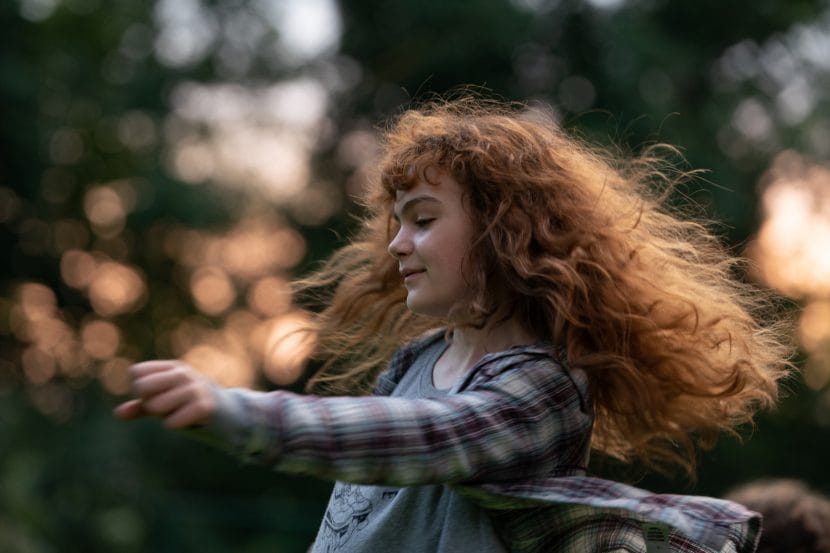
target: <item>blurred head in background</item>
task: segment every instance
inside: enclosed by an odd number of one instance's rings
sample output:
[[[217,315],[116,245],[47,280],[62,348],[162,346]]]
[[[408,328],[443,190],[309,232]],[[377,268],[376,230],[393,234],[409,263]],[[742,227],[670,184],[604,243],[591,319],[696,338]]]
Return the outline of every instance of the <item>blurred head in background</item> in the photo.
[[[775,479],[754,481],[736,488],[727,494],[727,498],[741,503],[763,515],[763,526],[757,553],[830,553],[830,499],[810,489],[803,482],[787,479]]]

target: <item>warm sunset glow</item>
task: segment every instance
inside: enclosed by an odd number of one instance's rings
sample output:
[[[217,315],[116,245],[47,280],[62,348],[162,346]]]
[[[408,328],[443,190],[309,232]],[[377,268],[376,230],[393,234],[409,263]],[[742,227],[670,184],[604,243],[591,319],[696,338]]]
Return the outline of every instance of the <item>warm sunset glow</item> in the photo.
[[[801,344],[810,355],[803,371],[806,384],[814,389],[822,389],[830,380],[830,299],[812,301],[805,306],[799,323],[799,336]]]
[[[143,276],[137,269],[115,262],[108,261],[100,264],[88,288],[89,299],[95,312],[104,317],[109,317],[133,311],[141,305],[146,293],[146,287]]]
[[[208,255],[232,273],[247,278],[251,278],[294,267],[305,256],[306,246],[304,238],[296,230],[268,221],[253,221],[242,224],[223,238],[215,241],[209,247]]]
[[[30,282],[20,286],[17,291],[18,303],[14,304],[9,311],[9,328],[20,342],[30,345],[24,349],[21,355],[21,365],[25,379],[34,384],[45,384],[58,372],[71,377],[78,377],[86,374],[88,357],[80,351],[77,337],[65,314],[58,309],[54,292],[44,285]]]
[[[820,390],[825,387],[830,380],[830,349],[826,348],[811,353],[806,362],[803,369],[803,374],[804,380],[807,386],[815,390]]]
[[[95,271],[98,264],[93,255],[88,252],[79,250],[69,250],[62,255],[60,266],[61,275],[65,283],[70,286],[77,289],[83,289],[87,287],[95,276]]]
[[[232,305],[236,298],[236,292],[232,281],[224,271],[217,267],[208,267],[197,270],[192,276],[190,284],[192,297],[198,309],[207,315],[215,316],[224,312]]]
[[[325,127],[330,92],[316,79],[300,78],[265,87],[242,87],[232,83],[204,84],[184,81],[171,92],[175,112],[169,116],[165,127],[168,146],[167,161],[169,169],[180,180],[193,184],[208,182],[226,187],[248,189],[271,202],[287,205],[303,194],[311,179],[311,157],[314,146]]]
[[[143,275],[134,267],[107,260],[99,254],[97,257],[91,253],[80,250],[69,250],[62,255],[60,268],[63,281],[71,287],[86,291],[93,309],[101,316],[110,317],[130,312],[140,307],[145,298],[147,290]]]
[[[254,366],[244,351],[220,339],[207,344],[199,344],[186,353],[182,358],[184,362],[192,366],[222,386],[231,387],[252,387],[254,379]]]
[[[261,322],[260,318],[250,311],[241,309],[233,312],[227,316],[223,330],[225,339],[231,342],[236,346],[240,346],[247,351],[253,334]]]
[[[178,322],[173,329],[170,335],[170,342],[172,353],[175,357],[181,357],[192,348],[203,341],[206,341],[208,336],[214,331],[209,327],[206,320],[198,317],[189,317]]]
[[[106,186],[100,186],[87,191],[84,201],[84,209],[87,217],[97,233],[110,236],[117,234],[123,230],[127,213],[119,195],[113,188]]]
[[[239,125],[229,125],[216,132],[212,146],[212,155],[216,159],[219,170],[215,176],[222,184],[233,185],[244,183],[257,186],[271,201],[285,201],[295,194],[301,193],[311,177],[308,147],[290,130],[265,129],[254,126],[243,127]]]
[[[18,301],[23,314],[28,320],[37,321],[52,316],[56,309],[57,305],[57,299],[52,289],[42,284],[30,282],[21,285],[18,289]]]
[[[99,360],[107,359],[113,357],[120,346],[121,336],[119,329],[110,322],[102,320],[93,320],[84,324],[81,330],[81,342],[85,351],[92,357]]]
[[[65,322],[53,317],[30,321],[30,327],[29,334],[31,342],[37,345],[46,351],[55,354],[62,345],[68,342],[74,341],[74,334],[71,328]]]
[[[762,278],[770,285],[795,298],[830,297],[830,169],[809,163],[794,152],[788,151],[777,156],[772,166],[763,179],[763,199],[764,221],[756,241],[749,253],[759,261]]]
[[[208,145],[193,139],[180,142],[173,152],[172,162],[177,176],[183,181],[190,184],[196,184],[204,182],[212,178],[215,172],[214,158],[213,153]]]
[[[129,366],[133,364],[131,360],[121,357],[116,357],[107,360],[100,366],[99,373],[100,380],[105,389],[110,393],[117,395],[122,395],[128,393],[130,385],[128,371]]]
[[[807,351],[818,351],[822,346],[830,348],[830,301],[824,300],[810,303],[804,309],[801,316],[799,328],[799,335],[801,343]]]
[[[352,173],[345,184],[347,194],[358,199],[365,199],[370,174],[381,153],[378,133],[370,128],[365,128],[353,131],[347,134],[341,139],[336,151],[338,162]]]
[[[291,302],[291,292],[288,283],[283,279],[277,277],[269,276],[260,279],[253,284],[248,291],[247,298],[248,305],[257,313],[265,317],[272,317],[280,315],[284,313],[290,308]]]
[[[265,375],[273,382],[279,385],[288,385],[296,381],[301,375],[306,363],[314,348],[316,338],[310,328],[310,318],[305,312],[296,311],[265,322],[258,330],[254,340],[254,346],[262,356]]]
[[[319,226],[323,224],[342,208],[342,193],[338,188],[328,183],[318,182],[307,188],[304,192],[293,197],[290,203],[291,212],[293,216],[299,223],[310,226]]]
[[[219,267],[231,275],[247,280],[261,277],[292,268],[302,260],[306,253],[306,241],[300,233],[276,219],[247,217],[236,227],[223,234],[211,234],[189,230],[180,229],[170,230],[164,241],[164,251],[183,265],[189,267],[199,267],[210,266]]]
[[[164,236],[162,247],[165,254],[171,258],[176,260],[179,264],[190,267],[202,265],[204,257],[204,251],[207,241],[207,236],[193,229],[173,228],[167,232]]]
[[[764,220],[756,240],[750,247],[748,253],[757,260],[761,279],[791,297],[802,300],[805,305],[799,324],[799,338],[802,347],[809,356],[802,372],[805,383],[811,388],[817,390],[824,388],[830,380],[830,169],[810,162],[795,152],[785,151],[777,156],[762,180]]]
[[[61,374],[65,375],[71,378],[78,378],[88,375],[92,366],[92,361],[91,357],[83,348],[77,338],[73,336],[72,340],[68,340],[63,342],[55,349],[55,353]]]
[[[56,363],[54,357],[36,346],[32,346],[25,349],[21,356],[21,362],[24,374],[28,381],[37,385],[43,384],[49,381],[56,373]]]

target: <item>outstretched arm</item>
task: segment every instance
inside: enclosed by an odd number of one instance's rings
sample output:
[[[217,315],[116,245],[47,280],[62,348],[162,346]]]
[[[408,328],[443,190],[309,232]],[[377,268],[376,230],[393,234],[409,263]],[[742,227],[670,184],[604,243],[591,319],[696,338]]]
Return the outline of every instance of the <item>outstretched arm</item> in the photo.
[[[436,399],[411,399],[392,397],[329,397],[303,396],[284,391],[262,392],[239,389],[220,389],[188,366],[170,361],[143,363],[131,369],[137,399],[117,407],[116,415],[127,419],[149,414],[162,417],[170,429],[204,424],[199,435],[244,459],[285,472],[360,483],[398,485],[510,480],[525,477],[567,473],[584,463],[590,437],[591,415],[585,409],[579,390],[566,370],[548,359],[536,359],[495,369],[461,392]]]

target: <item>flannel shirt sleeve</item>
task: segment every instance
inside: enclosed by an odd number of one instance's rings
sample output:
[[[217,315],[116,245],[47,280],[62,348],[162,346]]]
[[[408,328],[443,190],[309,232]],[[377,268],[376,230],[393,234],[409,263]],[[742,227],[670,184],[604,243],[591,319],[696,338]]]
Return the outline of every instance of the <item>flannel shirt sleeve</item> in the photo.
[[[285,472],[356,483],[401,486],[440,483],[470,483],[507,480],[542,475],[566,474],[573,466],[584,462],[583,454],[590,439],[592,419],[570,374],[548,356],[514,356],[512,362],[494,363],[465,390],[436,399],[412,399],[389,397],[321,397],[300,395],[284,391],[264,392],[236,389],[218,391],[220,410],[208,429],[235,454],[245,459]]]

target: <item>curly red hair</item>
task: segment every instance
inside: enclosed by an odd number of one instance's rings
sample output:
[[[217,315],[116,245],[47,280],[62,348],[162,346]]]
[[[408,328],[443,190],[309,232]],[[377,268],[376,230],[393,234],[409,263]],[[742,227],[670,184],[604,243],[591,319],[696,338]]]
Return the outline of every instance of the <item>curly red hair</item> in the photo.
[[[755,410],[775,403],[779,378],[787,372],[790,347],[785,324],[772,308],[772,295],[734,277],[739,260],[731,256],[705,224],[681,218],[667,206],[668,189],[683,173],[672,172],[658,146],[633,159],[617,159],[568,135],[548,117],[526,109],[474,100],[433,103],[401,114],[383,135],[384,153],[365,205],[367,211],[357,238],[336,253],[319,272],[303,282],[301,287],[327,286],[332,292],[317,319],[318,355],[327,361],[309,382],[309,391],[326,394],[367,392],[395,348],[436,325],[436,321],[408,312],[397,261],[385,251],[397,228],[391,214],[396,192],[426,178],[430,167],[448,172],[464,188],[479,236],[470,249],[472,302],[465,307],[464,324],[484,325],[500,317],[514,315],[536,335],[565,348],[570,366],[587,371],[595,408],[594,448],[612,457],[660,469],[677,464],[693,475],[695,446],[711,447],[720,433],[751,421]],[[508,293],[508,300],[490,293],[495,287]]]

